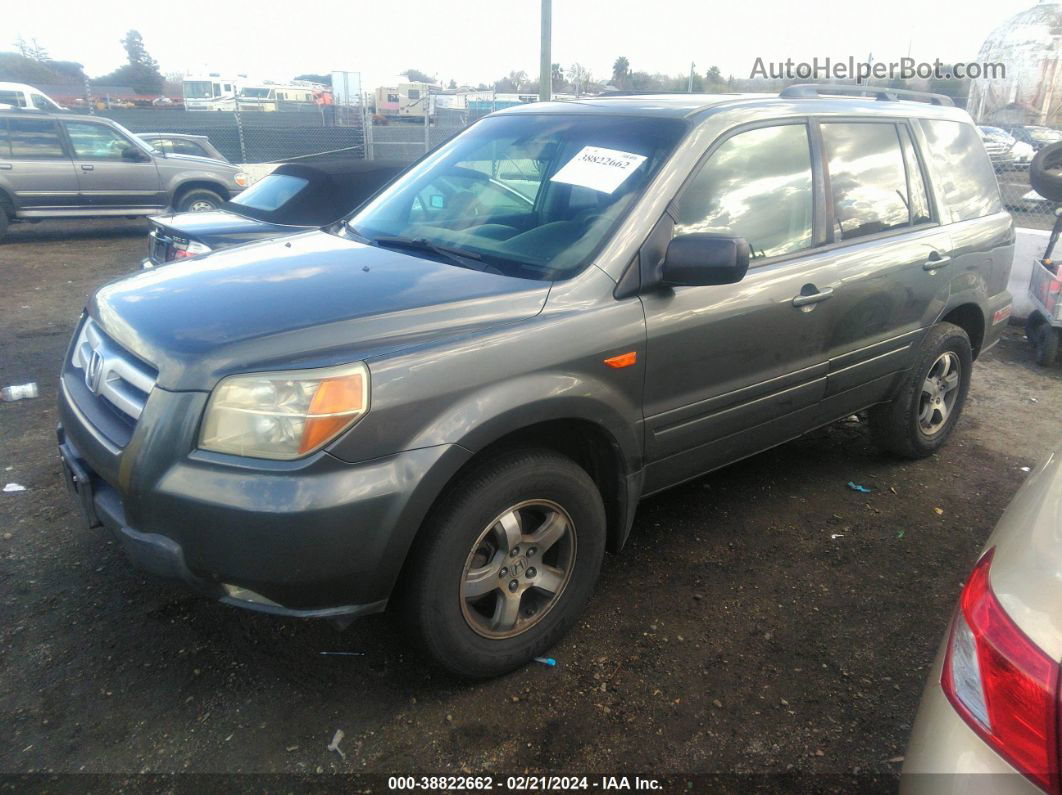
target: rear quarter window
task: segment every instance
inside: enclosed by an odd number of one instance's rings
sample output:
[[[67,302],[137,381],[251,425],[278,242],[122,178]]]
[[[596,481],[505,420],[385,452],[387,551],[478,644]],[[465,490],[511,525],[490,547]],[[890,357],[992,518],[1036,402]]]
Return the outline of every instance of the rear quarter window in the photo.
[[[952,223],[985,216],[1002,211],[1002,205],[998,186],[993,168],[976,129],[970,124],[953,121],[920,119],[919,124],[925,136],[937,189],[945,204],[944,222],[949,212]]]

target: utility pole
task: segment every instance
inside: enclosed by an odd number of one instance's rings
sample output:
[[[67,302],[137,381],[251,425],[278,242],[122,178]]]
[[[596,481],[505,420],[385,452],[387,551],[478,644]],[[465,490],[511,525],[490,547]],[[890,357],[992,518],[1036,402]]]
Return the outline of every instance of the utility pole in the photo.
[[[552,70],[551,47],[551,6],[552,0],[541,0],[541,28],[539,97],[540,101],[550,101],[552,97]]]
[[[695,63],[691,61],[691,64],[688,82],[688,93],[693,93],[693,81],[695,70]]]

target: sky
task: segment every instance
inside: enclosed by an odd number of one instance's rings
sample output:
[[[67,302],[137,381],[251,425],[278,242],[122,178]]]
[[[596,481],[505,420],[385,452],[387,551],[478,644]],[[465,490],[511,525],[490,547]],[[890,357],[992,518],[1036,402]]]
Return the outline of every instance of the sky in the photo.
[[[128,28],[137,29],[163,72],[245,74],[257,79],[286,80],[297,74],[344,70],[361,72],[364,88],[390,84],[403,69],[418,68],[446,83],[488,84],[512,70],[538,74],[539,0],[306,0],[294,4],[269,0],[183,0],[179,3],[130,3],[126,0],[45,0],[41,2],[5,1],[0,36],[0,50],[14,49],[14,37],[36,38],[53,58],[81,62],[90,76],[105,74],[125,62],[120,40]],[[1035,4],[1035,0],[889,0],[880,4],[847,0],[741,0],[729,4],[699,0],[553,0],[553,60],[566,68],[576,61],[606,80],[618,55],[628,57],[632,70],[674,74],[687,73],[693,61],[699,74],[716,64],[724,76],[748,77],[757,56],[768,62],[818,58],[896,60],[910,53],[916,60],[973,61],[984,38],[1007,18]]]

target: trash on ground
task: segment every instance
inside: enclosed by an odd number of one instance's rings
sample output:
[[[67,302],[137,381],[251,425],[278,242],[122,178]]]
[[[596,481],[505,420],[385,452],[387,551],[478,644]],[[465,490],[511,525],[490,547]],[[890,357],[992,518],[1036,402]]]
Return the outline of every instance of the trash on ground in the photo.
[[[365,652],[336,651],[322,651],[318,653],[321,656],[365,656]]]
[[[897,534],[897,539],[902,539],[905,535],[905,530],[900,530]]]
[[[850,481],[846,484],[848,488],[854,491],[862,493],[870,493],[874,490],[872,488],[868,487]]]
[[[534,661],[550,666],[556,666],[557,663],[555,659],[551,657],[535,657]]]
[[[836,540],[836,539],[845,537],[844,534],[835,533],[830,536],[831,540]]]
[[[341,742],[345,735],[344,731],[341,729],[337,729],[330,744],[327,746],[327,750],[335,752],[339,754],[341,758],[345,760],[345,752],[339,747],[339,743]]]
[[[1023,472],[1030,472],[1031,468],[1027,466],[1023,466],[1019,469]]]
[[[10,402],[24,399],[35,398],[39,396],[38,386],[36,382],[29,382],[29,383],[7,386],[0,390],[0,395],[4,401]]]
[[[944,510],[942,508],[938,507],[934,507],[934,512],[938,515],[942,515],[944,514]]]
[[[21,492],[26,490],[26,488],[20,484],[12,482],[6,484],[3,489],[3,492],[8,493]]]

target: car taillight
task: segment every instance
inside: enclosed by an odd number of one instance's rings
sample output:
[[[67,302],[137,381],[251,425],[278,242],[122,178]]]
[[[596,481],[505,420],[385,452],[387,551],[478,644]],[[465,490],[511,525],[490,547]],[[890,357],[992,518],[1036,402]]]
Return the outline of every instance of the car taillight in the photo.
[[[994,550],[988,550],[978,562],[964,588],[952,627],[942,673],[942,687],[952,705],[979,736],[1017,769],[1048,792],[1059,793],[1059,754],[1057,724],[1059,666],[1028,638],[1004,611],[990,587],[989,572]]]
[[[174,238],[173,245],[173,254],[176,259],[193,257],[208,253],[212,250],[204,244],[198,242],[180,238]]]

